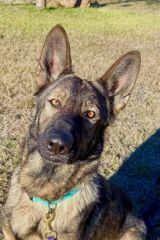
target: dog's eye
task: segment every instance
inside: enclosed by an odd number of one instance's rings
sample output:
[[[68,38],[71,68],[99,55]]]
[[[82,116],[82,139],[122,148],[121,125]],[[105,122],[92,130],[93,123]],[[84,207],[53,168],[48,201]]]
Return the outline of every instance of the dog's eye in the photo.
[[[60,107],[61,103],[60,104],[60,100],[56,99],[52,99],[48,101],[50,102],[52,106],[57,108]]]
[[[87,118],[92,119],[95,117],[96,113],[93,111],[87,111],[85,114]]]

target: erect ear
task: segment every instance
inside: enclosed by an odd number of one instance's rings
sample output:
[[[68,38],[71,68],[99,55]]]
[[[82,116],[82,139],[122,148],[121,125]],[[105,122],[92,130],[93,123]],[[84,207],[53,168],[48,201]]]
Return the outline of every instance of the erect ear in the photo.
[[[140,65],[141,61],[140,52],[135,50],[127,53],[117,60],[110,68],[98,81],[105,89],[107,92],[109,97],[112,102],[113,110],[114,113],[117,113],[126,106],[127,103],[130,96],[130,94],[133,88],[138,75],[140,69]]]
[[[72,72],[72,68],[70,51],[70,47],[67,35],[64,29],[61,25],[55,25],[57,26],[53,27],[47,36],[45,41],[44,44],[40,58],[38,69],[38,75],[36,80],[36,84],[37,90],[41,88],[50,82],[58,78],[60,74],[65,73],[70,73]]]

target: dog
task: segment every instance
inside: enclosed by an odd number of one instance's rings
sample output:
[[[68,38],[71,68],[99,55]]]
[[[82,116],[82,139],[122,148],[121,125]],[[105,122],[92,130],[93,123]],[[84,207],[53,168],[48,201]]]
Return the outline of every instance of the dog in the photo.
[[[135,50],[127,53],[117,60],[103,76],[96,81],[87,81],[76,76],[72,70],[72,66],[69,41],[66,33],[64,29],[61,25],[56,25],[49,33],[46,38],[41,54],[38,66],[36,82],[36,108],[34,117],[27,137],[22,149],[22,156],[20,165],[18,166],[12,176],[11,183],[7,200],[3,208],[3,232],[5,240],[43,240],[41,239],[56,240],[144,240],[146,236],[146,229],[145,224],[132,213],[132,207],[128,199],[120,189],[108,181],[98,173],[99,160],[103,147],[103,139],[104,131],[114,118],[119,111],[123,109],[126,105],[137,78],[139,72],[141,59],[139,51]]]

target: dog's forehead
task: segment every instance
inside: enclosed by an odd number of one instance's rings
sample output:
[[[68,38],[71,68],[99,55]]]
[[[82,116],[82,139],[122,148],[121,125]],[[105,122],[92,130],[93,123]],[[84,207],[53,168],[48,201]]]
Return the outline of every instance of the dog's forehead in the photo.
[[[51,84],[51,86],[49,86],[47,95],[46,96],[50,98],[54,97],[65,98],[67,99],[71,97],[74,98],[72,97],[76,98],[78,95],[79,91],[81,88],[82,84],[82,80],[80,78],[73,76],[67,76],[60,78]]]
[[[94,101],[98,100],[97,96],[99,95],[96,93],[100,93],[103,95],[102,89],[98,88],[97,87],[93,82],[83,79],[80,78],[74,75],[70,75],[72,76],[65,76],[57,80],[50,85],[45,93],[46,97],[54,95],[54,96],[58,95],[58,96],[63,98],[63,96],[76,98],[83,99],[81,100],[89,98],[90,99],[94,99]]]

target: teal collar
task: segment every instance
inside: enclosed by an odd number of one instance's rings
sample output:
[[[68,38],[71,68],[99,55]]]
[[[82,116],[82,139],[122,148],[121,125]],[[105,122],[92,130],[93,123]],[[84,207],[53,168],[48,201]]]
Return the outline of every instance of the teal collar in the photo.
[[[71,198],[77,193],[81,190],[78,188],[76,188],[68,192],[61,198],[54,201],[51,201],[45,200],[35,196],[32,197],[32,201],[38,203],[42,204],[42,205],[50,207],[55,206],[60,203],[62,203],[62,202]]]

